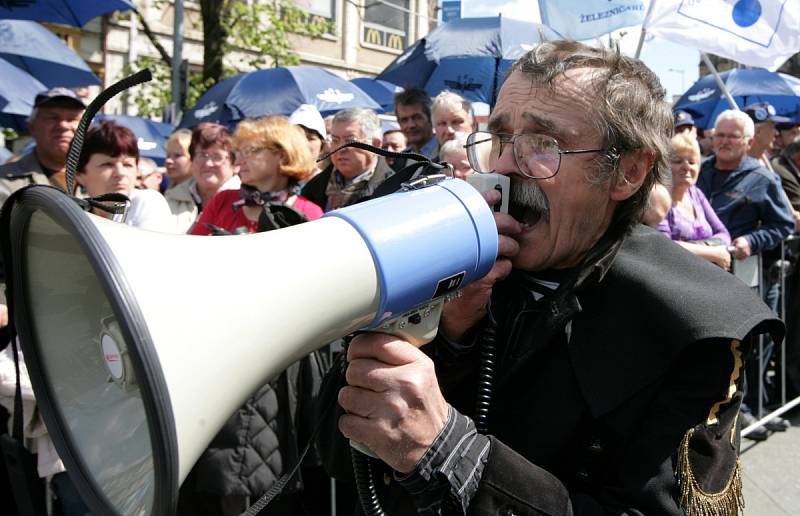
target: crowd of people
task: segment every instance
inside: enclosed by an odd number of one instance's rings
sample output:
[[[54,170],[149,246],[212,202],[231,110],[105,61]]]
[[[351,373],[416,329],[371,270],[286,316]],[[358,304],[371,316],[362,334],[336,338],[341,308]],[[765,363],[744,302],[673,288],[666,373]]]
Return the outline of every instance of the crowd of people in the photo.
[[[212,122],[177,131],[166,141],[164,169],[140,156],[132,131],[106,120],[87,132],[72,191],[66,191],[66,154],[85,105],[71,90],[57,88],[38,94],[28,126],[35,145],[28,154],[0,167],[0,202],[27,184],[46,184],[83,198],[118,192],[131,200],[122,222],[142,229],[179,234],[222,236],[269,231],[317,219],[327,212],[386,194],[424,169],[409,167],[415,157],[384,157],[353,146],[328,154],[351,141],[448,162],[455,178],[492,171],[512,177],[511,214],[495,213],[500,240],[497,263],[490,274],[447,304],[436,340],[421,350],[391,336],[361,335],[346,344],[347,382],[328,352],[314,352],[259,388],[227,421],[181,486],[179,515],[239,515],[291,468],[316,425],[324,425],[318,442],[284,490],[261,514],[328,514],[330,477],[337,479],[340,515],[359,509],[346,437],[366,444],[384,461],[375,467],[378,493],[389,514],[493,513],[503,508],[514,514],[597,514],[604,510],[650,514],[728,514],[740,501],[736,430],[756,420],[756,408],[777,403],[776,390],[767,388],[759,400],[757,382],[774,385],[775,349],[783,334],[777,313],[781,300],[794,311],[791,248],[782,244],[800,228],[800,138],[797,126],[764,102],[721,113],[710,128],[698,131],[689,112],[671,114],[656,76],[639,61],[572,42],[548,42],[533,49],[510,69],[486,128],[479,128],[470,102],[449,90],[433,97],[413,86],[394,96],[397,125],[383,126],[376,112],[349,108],[324,119],[312,105],[302,105],[291,115],[242,120],[233,129]],[[52,486],[64,516],[88,514],[34,411],[25,418],[42,479]],[[487,424],[474,410],[482,342],[498,341],[493,397]],[[0,401],[12,411],[15,380],[13,359],[7,347],[0,357]],[[789,422],[777,417],[748,435],[757,440],[787,428]],[[264,274],[254,262],[242,261],[238,274]],[[23,374],[26,406],[36,406],[27,376]],[[744,272],[756,257],[762,263],[755,280]],[[758,358],[753,342],[762,333],[767,344]],[[337,410],[320,422],[325,403],[336,403]],[[100,205],[94,214],[115,217]],[[496,192],[488,192],[487,203],[497,203]]]

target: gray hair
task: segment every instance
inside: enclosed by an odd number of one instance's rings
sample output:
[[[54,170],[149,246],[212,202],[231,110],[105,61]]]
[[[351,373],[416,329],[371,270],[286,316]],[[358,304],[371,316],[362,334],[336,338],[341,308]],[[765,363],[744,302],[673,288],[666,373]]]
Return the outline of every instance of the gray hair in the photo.
[[[434,125],[436,122],[436,113],[440,108],[445,107],[455,111],[460,110],[464,111],[469,116],[470,124],[474,126],[474,114],[471,102],[459,95],[450,91],[441,91],[433,100],[431,110]]]
[[[468,134],[464,132],[456,132],[453,139],[445,142],[441,147],[439,153],[440,156],[443,160],[448,154],[465,150],[464,146],[467,144],[467,140]]]
[[[743,125],[743,136],[746,138],[750,138],[754,136],[755,128],[753,120],[744,111],[729,109],[721,112],[717,117],[715,123],[715,130],[721,121],[729,121],[727,120],[738,122]]]
[[[333,118],[333,123],[349,123],[354,121],[358,122],[359,126],[364,137],[368,138],[381,140],[383,135],[379,118],[373,110],[364,108],[348,108],[336,113]]]
[[[571,69],[590,68],[596,72],[592,79],[596,94],[592,119],[603,140],[602,147],[607,151],[599,154],[596,163],[596,177],[590,179],[595,182],[616,181],[622,180],[618,165],[620,157],[626,153],[639,150],[649,153],[653,158],[653,167],[636,193],[617,206],[611,228],[622,231],[627,230],[640,220],[647,207],[650,192],[655,183],[666,184],[669,174],[670,139],[673,133],[673,115],[666,101],[666,91],[655,74],[639,60],[624,56],[619,51],[592,47],[573,41],[559,41],[542,42],[513,64],[508,74],[520,72],[535,83],[554,88],[556,80]]]

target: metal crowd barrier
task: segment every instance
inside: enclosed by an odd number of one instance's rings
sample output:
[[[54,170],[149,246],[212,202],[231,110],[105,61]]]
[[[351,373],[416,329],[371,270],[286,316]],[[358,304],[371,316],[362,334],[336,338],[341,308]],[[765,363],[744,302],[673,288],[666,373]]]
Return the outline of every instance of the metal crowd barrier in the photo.
[[[742,429],[740,436],[744,437],[768,421],[785,413],[800,404],[800,396],[787,402],[786,379],[786,351],[787,341],[790,336],[787,331],[787,336],[779,343],[773,343],[776,347],[773,354],[778,353],[780,357],[776,373],[780,382],[780,400],[778,408],[765,414],[764,399],[765,386],[764,380],[768,365],[768,357],[764,357],[765,336],[760,336],[758,344],[758,367],[757,398],[756,417],[757,421]],[[749,262],[732,261],[732,272],[750,286],[758,289],[759,295],[763,300],[765,292],[763,263],[761,255],[752,256]],[[787,246],[793,248],[798,259],[798,263],[794,267],[800,267],[800,236],[793,235],[781,242],[779,274],[779,296],[778,315],[785,323],[786,319],[787,280],[785,259]],[[757,284],[752,282],[757,279]],[[800,342],[792,344],[800,345]]]

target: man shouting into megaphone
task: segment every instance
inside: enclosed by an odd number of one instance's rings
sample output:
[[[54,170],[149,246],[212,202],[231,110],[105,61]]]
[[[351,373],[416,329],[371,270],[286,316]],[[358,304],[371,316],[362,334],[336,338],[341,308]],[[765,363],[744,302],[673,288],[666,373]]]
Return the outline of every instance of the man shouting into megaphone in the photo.
[[[328,382],[327,397],[336,396],[341,407],[335,422],[341,433],[324,435],[320,447],[332,474],[347,481],[353,472],[341,452],[348,438],[364,444],[384,462],[374,474],[378,500],[387,514],[735,514],[742,506],[736,418],[741,398],[743,360],[748,356],[754,336],[767,331],[780,340],[783,326],[760,300],[734,278],[638,223],[653,185],[666,180],[672,117],[657,77],[639,61],[614,52],[566,41],[544,42],[515,63],[503,85],[487,130],[471,134],[467,146],[472,169],[511,177],[511,213],[495,213],[500,240],[498,260],[489,274],[446,305],[436,340],[420,349],[388,334],[359,334],[348,346],[345,378]],[[500,201],[496,191],[484,194],[490,205]]]

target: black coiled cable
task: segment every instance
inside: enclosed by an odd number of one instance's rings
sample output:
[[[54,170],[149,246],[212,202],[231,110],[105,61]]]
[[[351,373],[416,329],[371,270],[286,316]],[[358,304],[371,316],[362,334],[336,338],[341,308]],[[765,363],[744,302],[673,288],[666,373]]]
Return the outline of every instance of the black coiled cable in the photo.
[[[375,482],[373,474],[373,469],[372,458],[357,450],[351,447],[351,458],[353,466],[356,486],[363,513],[368,516],[387,516],[380,504],[375,486]]]
[[[102,91],[90,104],[86,109],[79,123],[69,147],[66,166],[66,176],[67,194],[72,195],[74,191],[74,177],[77,170],[77,165],[82,151],[85,134],[95,115],[103,106],[111,98],[131,87],[151,80],[152,76],[149,69],[144,69],[115,83]]]
[[[477,431],[482,434],[488,433],[488,420],[493,392],[493,382],[495,370],[495,357],[497,337],[497,326],[489,310],[489,320],[484,328],[482,332],[481,361],[480,365],[474,419]]]

